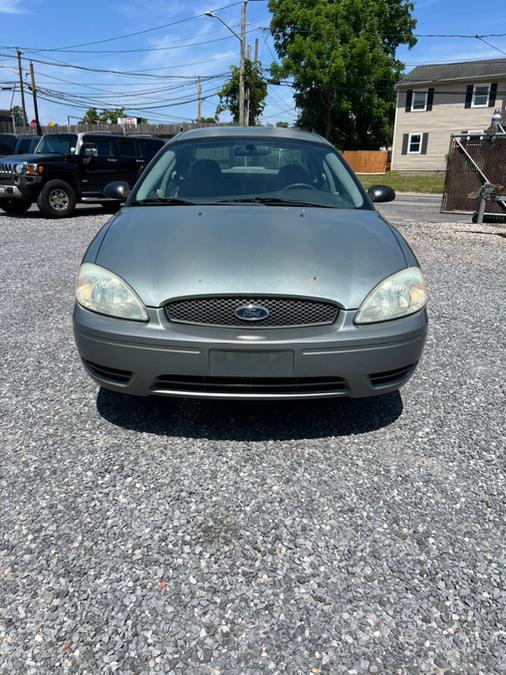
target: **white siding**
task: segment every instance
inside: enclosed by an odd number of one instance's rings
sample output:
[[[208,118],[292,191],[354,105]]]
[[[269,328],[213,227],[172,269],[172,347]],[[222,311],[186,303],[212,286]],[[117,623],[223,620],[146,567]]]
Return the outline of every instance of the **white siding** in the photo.
[[[506,78],[500,81],[495,76],[494,81],[498,83],[495,107],[481,108],[465,108],[466,88],[473,81],[454,83],[437,83],[426,85],[403,86],[397,97],[396,121],[392,157],[392,171],[428,171],[445,170],[451,133],[459,133],[464,130],[484,130],[489,127],[494,109],[504,109],[506,104]],[[407,89],[422,90],[434,87],[433,107],[431,111],[405,112]],[[427,155],[402,154],[403,135],[410,133],[428,133]]]

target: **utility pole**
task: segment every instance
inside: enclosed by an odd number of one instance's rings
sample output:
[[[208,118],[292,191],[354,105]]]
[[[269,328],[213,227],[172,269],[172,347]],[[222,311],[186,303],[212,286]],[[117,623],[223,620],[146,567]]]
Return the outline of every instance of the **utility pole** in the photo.
[[[239,105],[239,124],[242,126],[248,126],[248,121],[245,114],[245,62],[246,58],[245,54],[246,48],[246,24],[247,4],[248,0],[244,0],[242,10],[241,33],[241,56],[240,60]]]
[[[255,56],[254,60],[255,64],[257,64],[259,60],[259,40],[257,37],[255,40]]]
[[[202,88],[201,79],[199,75],[197,83],[198,101],[198,126],[201,127],[202,125]]]
[[[250,108],[251,86],[251,80],[245,84],[245,126],[249,126],[250,120]],[[251,46],[249,45],[247,49],[247,61],[251,66]]]
[[[25,127],[29,126],[28,125],[26,110],[24,91],[24,86],[22,70],[21,59],[21,53],[19,49],[17,49],[17,55],[18,69],[21,99],[22,115],[23,122]]]
[[[31,86],[33,99],[34,108],[34,112],[36,123],[37,135],[42,135],[42,132],[39,119],[38,108],[36,87],[34,69],[33,64],[31,61],[30,63]]]

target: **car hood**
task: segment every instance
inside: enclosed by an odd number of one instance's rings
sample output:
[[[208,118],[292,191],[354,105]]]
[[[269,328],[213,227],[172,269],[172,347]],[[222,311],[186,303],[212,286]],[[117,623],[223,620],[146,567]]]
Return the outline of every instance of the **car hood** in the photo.
[[[391,228],[375,211],[240,205],[236,206],[158,206],[126,208],[115,217],[104,238],[95,261],[89,260],[114,272],[128,282],[147,306],[159,306],[172,298],[205,295],[290,295],[333,300],[346,309],[358,308],[371,289],[386,277],[406,267],[405,258]]]
[[[63,159],[65,155],[57,154],[10,154],[12,155],[2,156],[1,161],[7,164],[18,164],[23,162],[34,163],[38,163],[59,160]]]

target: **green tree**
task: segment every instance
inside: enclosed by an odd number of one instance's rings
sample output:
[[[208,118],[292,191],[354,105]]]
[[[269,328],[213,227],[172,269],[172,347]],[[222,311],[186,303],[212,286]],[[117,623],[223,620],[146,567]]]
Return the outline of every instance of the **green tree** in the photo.
[[[116,125],[118,118],[125,117],[125,110],[122,106],[122,108],[117,108],[113,110],[104,110],[100,113],[99,118],[100,123],[108,123],[110,122]]]
[[[249,125],[254,126],[256,121],[263,111],[265,106],[265,100],[267,96],[267,84],[262,74],[261,67],[257,64],[246,58],[245,65],[245,89],[248,94],[249,91]],[[229,110],[233,117],[234,122],[238,124],[239,118],[239,90],[240,72],[239,68],[232,66],[232,73],[231,77],[219,93],[220,101],[216,114],[218,115],[225,110]]]
[[[278,121],[275,126],[279,128],[289,128],[289,123],[284,121]]]
[[[23,118],[22,111],[21,107],[16,105],[11,108],[10,112],[14,119],[14,122],[17,128],[23,126]]]
[[[100,117],[98,112],[96,108],[91,108],[86,111],[83,117],[78,124],[88,125],[92,125],[100,123]]]
[[[272,13],[271,30],[276,50],[282,63],[271,68],[274,79],[292,78],[296,105],[300,111],[298,125],[317,131],[341,148],[352,149],[375,149],[391,142],[395,107],[395,86],[404,67],[395,57],[397,47],[404,44],[411,48],[416,42],[413,33],[416,23],[412,16],[413,4],[407,0],[269,0],[269,6]]]

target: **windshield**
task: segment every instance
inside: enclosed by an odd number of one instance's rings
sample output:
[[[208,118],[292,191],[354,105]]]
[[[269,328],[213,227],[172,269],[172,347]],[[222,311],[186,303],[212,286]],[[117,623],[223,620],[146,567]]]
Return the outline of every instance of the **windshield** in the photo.
[[[37,144],[40,139],[38,137],[32,138],[34,137],[27,137],[25,138],[19,138],[16,145],[15,150],[16,154],[25,154],[31,152],[32,150]]]
[[[220,204],[248,202],[273,205],[314,206],[332,208],[369,208],[357,183],[334,149],[327,145],[275,138],[254,140],[235,138],[216,138],[211,140],[176,142],[168,145],[165,151],[142,179],[132,197],[130,204]]]
[[[36,154],[60,154],[65,155],[70,154],[74,154],[77,143],[77,134],[49,134],[42,138],[35,151]]]

